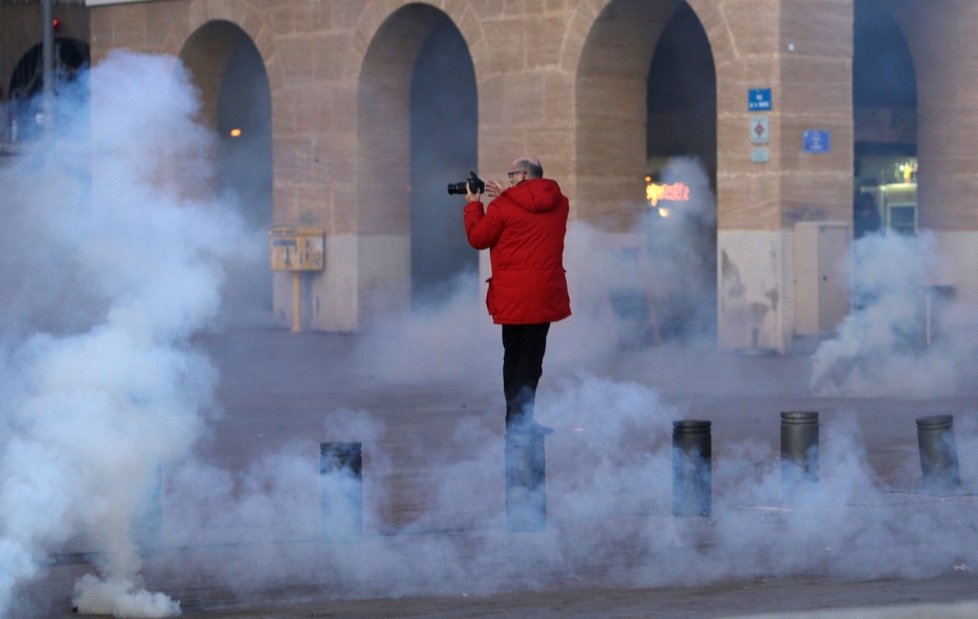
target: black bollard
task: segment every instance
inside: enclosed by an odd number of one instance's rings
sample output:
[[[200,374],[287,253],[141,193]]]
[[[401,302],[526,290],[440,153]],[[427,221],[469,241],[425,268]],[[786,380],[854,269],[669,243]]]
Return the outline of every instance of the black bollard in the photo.
[[[819,423],[818,412],[803,411],[781,412],[781,466],[782,488],[785,495],[790,497],[800,483],[818,483],[820,476],[819,453]]]
[[[961,483],[958,465],[952,415],[935,415],[916,419],[923,484],[925,490],[937,494],[951,494],[959,488]]]
[[[681,420],[673,422],[673,514],[677,516],[710,516],[712,505],[712,473],[711,422],[698,420]]]
[[[543,530],[547,525],[546,503],[546,472],[544,435],[532,433],[506,433],[505,449],[506,501],[507,529],[514,532],[529,532]]]
[[[320,480],[321,538],[327,541],[351,541],[362,537],[363,527],[362,460],[361,443],[353,443],[333,442],[320,444]]]

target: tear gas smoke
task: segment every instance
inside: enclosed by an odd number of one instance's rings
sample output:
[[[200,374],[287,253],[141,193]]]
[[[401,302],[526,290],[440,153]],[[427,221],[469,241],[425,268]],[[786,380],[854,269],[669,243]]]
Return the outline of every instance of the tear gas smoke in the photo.
[[[558,429],[547,443],[549,529],[534,535],[505,533],[501,386],[499,372],[501,345],[480,301],[467,293],[449,298],[444,304],[394,318],[375,335],[365,334],[356,357],[362,374],[372,375],[370,389],[390,389],[403,400],[390,418],[360,410],[326,418],[325,440],[364,442],[365,537],[356,543],[315,544],[317,523],[308,510],[315,510],[316,484],[310,473],[316,460],[315,444],[294,446],[308,464],[281,455],[268,458],[256,485],[223,473],[208,473],[218,481],[205,481],[190,469],[178,487],[224,488],[204,510],[205,497],[187,501],[198,513],[185,515],[173,527],[231,543],[220,561],[201,556],[182,568],[223,580],[243,596],[284,586],[327,587],[329,597],[350,598],[435,594],[477,594],[574,586],[662,586],[756,577],[818,575],[860,578],[929,576],[977,560],[971,496],[940,500],[914,493],[919,476],[915,458],[893,481],[881,482],[871,468],[854,412],[835,406],[823,411],[819,484],[801,487],[785,502],[778,450],[763,440],[715,440],[713,516],[709,521],[674,518],[671,513],[671,421],[698,413],[687,402],[670,402],[646,384],[610,379],[601,374],[616,351],[615,322],[607,306],[608,265],[617,258],[606,235],[580,223],[570,226],[567,262],[573,281],[574,317],[551,330],[552,349],[537,398],[537,419]],[[430,422],[431,436],[386,427],[418,413],[400,388],[405,382],[436,390],[456,381],[486,387],[488,412],[440,425]],[[974,414],[959,414],[958,437],[964,471],[974,459]],[[631,362],[650,363],[642,382],[654,382],[655,363],[676,362],[668,353],[629,355]],[[714,381],[700,370],[684,386]],[[257,499],[262,516],[248,513]],[[772,436],[778,418],[771,413]]]
[[[47,553],[57,552],[74,539],[94,552],[100,577],[87,575],[76,583],[75,603],[81,611],[136,617],[179,615],[179,603],[142,589],[137,524],[161,465],[188,453],[211,410],[216,374],[208,360],[190,345],[188,338],[211,321],[218,307],[222,260],[234,253],[241,231],[233,211],[198,195],[210,180],[204,155],[211,146],[209,134],[193,122],[198,106],[187,76],[175,59],[115,52],[73,85],[64,87],[55,102],[57,124],[47,136],[0,170],[0,183],[5,189],[3,287],[18,294],[4,307],[2,436],[3,453],[0,470],[0,612],[10,613],[14,587],[38,574]],[[96,85],[94,105],[88,100],[88,82]]]
[[[956,393],[970,381],[977,343],[973,319],[961,320],[957,317],[969,311],[960,301],[932,296],[932,309],[939,308],[929,325],[925,314],[928,290],[940,268],[940,257],[935,237],[925,230],[914,236],[872,234],[854,241],[852,256],[851,310],[832,338],[822,343],[814,355],[811,385],[815,392],[827,395],[926,398]],[[948,325],[958,323],[958,327],[941,334],[937,330],[941,321]]]
[[[198,514],[171,514],[171,526],[195,535],[178,569],[220,580],[247,599],[279,587],[326,587],[331,598],[475,594],[574,586],[661,586],[757,577],[816,575],[859,578],[931,576],[955,564],[974,564],[976,535],[970,515],[975,502],[969,497],[938,501],[912,492],[914,475],[908,470],[904,488],[882,485],[870,468],[854,412],[841,409],[822,416],[821,482],[800,488],[785,504],[778,452],[760,440],[715,443],[713,517],[709,520],[674,518],[671,513],[671,420],[690,414],[684,407],[667,404],[648,386],[582,374],[553,378],[537,397],[538,418],[559,431],[547,441],[549,529],[539,534],[506,534],[503,519],[502,441],[498,429],[466,417],[432,444],[419,435],[395,437],[367,412],[346,412],[325,422],[327,440],[364,440],[364,454],[380,454],[380,462],[364,462],[365,535],[361,540],[318,545],[313,445],[291,447],[301,458],[278,454],[264,459],[239,480],[224,472],[187,471],[174,487],[200,487],[200,496],[181,495],[180,502]],[[973,461],[973,417],[965,414],[959,444]],[[424,462],[438,464],[411,482],[399,472]],[[227,544],[217,558],[192,549],[215,542]],[[382,460],[392,443],[406,440],[394,460]],[[409,513],[396,516],[388,511],[395,505]]]
[[[110,614],[115,617],[146,618],[177,616],[181,614],[180,605],[161,593],[151,593],[143,589],[143,585],[126,580],[115,580],[103,581],[87,573],[76,584],[75,606],[80,612],[87,613]]]
[[[639,353],[626,357],[633,363],[649,363],[643,382],[654,382],[655,363],[671,363],[714,335],[704,326],[715,307],[715,272],[696,245],[716,219],[710,199],[691,209],[686,225],[663,227],[647,220],[627,235],[609,235],[581,222],[570,223],[565,256],[575,316],[553,326],[537,406],[538,420],[559,430],[547,443],[549,530],[540,534],[515,536],[503,533],[502,400],[498,371],[502,348],[480,301],[467,292],[420,312],[394,318],[378,336],[367,334],[358,360],[379,386],[409,382],[432,386],[457,380],[499,387],[500,394],[487,415],[458,421],[450,438],[439,435],[440,452],[419,439],[406,447],[411,462],[447,457],[426,489],[414,487],[411,518],[378,537],[368,535],[352,554],[341,548],[306,559],[318,582],[329,582],[336,597],[474,593],[567,586],[569,582],[646,586],[688,584],[761,576],[824,575],[861,578],[933,576],[956,562],[973,563],[976,533],[970,522],[971,498],[938,501],[913,493],[920,475],[914,458],[897,476],[897,485],[879,480],[871,469],[854,412],[834,406],[822,412],[821,482],[800,488],[785,503],[778,451],[761,440],[718,443],[714,458],[714,514],[709,523],[671,517],[671,420],[696,414],[687,404],[667,402],[649,386],[601,377],[617,353],[617,324],[607,302],[608,286],[636,274],[618,251],[621,241],[643,249],[657,268],[651,289],[680,297],[675,315],[707,307],[680,331],[680,343],[663,353]],[[372,468],[365,466],[365,486],[374,486],[367,507],[376,526],[397,487],[385,466],[372,478]],[[974,415],[967,412],[958,426],[962,458],[974,459]],[[678,161],[668,169],[669,179],[697,184],[691,161]],[[742,388],[737,380],[702,376],[681,378],[688,390],[698,381]],[[254,583],[267,586],[284,581],[270,570]],[[667,315],[669,305],[651,303]]]
[[[459,294],[443,305],[395,319],[377,336],[367,336],[357,358],[376,378],[370,389],[411,380],[427,388],[456,380],[499,386],[498,402],[486,414],[470,415],[432,437],[403,436],[368,411],[340,411],[325,417],[323,439],[364,443],[365,536],[360,542],[319,543],[318,444],[312,440],[279,446],[235,472],[203,462],[190,451],[212,412],[216,372],[188,338],[211,321],[219,305],[220,263],[241,239],[240,224],[225,207],[187,193],[184,181],[206,182],[199,160],[184,173],[179,164],[207,150],[209,137],[192,122],[196,107],[185,76],[172,59],[116,54],[92,70],[92,79],[106,82],[92,111],[93,182],[66,146],[31,153],[0,172],[16,207],[4,210],[13,258],[30,257],[28,273],[40,282],[44,303],[24,296],[3,310],[10,326],[3,341],[3,454],[0,466],[0,604],[9,611],[14,587],[40,574],[43,557],[77,540],[97,553],[100,578],[88,575],[76,582],[75,602],[82,611],[129,616],[166,616],[180,612],[177,602],[143,587],[137,525],[163,464],[166,513],[164,544],[178,550],[163,568],[183,578],[205,577],[221,582],[245,601],[285,586],[346,598],[491,592],[573,586],[689,584],[757,576],[807,575],[915,577],[939,573],[953,562],[978,563],[972,499],[941,500],[889,492],[873,475],[853,416],[844,410],[823,415],[821,483],[782,504],[778,453],[759,439],[715,448],[713,518],[706,522],[671,517],[671,420],[697,413],[684,403],[669,403],[649,386],[602,377],[601,368],[617,349],[615,320],[607,307],[607,283],[616,266],[602,234],[582,224],[571,225],[567,246],[575,316],[551,331],[553,346],[537,402],[537,417],[559,431],[548,441],[548,531],[530,535],[505,534],[503,518],[501,347],[480,300]],[[957,429],[962,471],[973,465],[977,434],[973,415],[962,415]],[[672,283],[704,276],[693,255],[667,278]],[[713,288],[695,286],[683,307],[712,306]],[[27,291],[9,258],[0,273],[8,290]],[[679,226],[674,240],[659,233],[654,242],[677,252],[686,229]],[[28,252],[27,233],[44,241],[44,252]],[[50,299],[77,299],[77,303],[54,312]],[[420,480],[410,472],[434,464],[437,471]],[[647,229],[633,231],[644,244]],[[396,462],[388,446],[399,443]]]
[[[548,342],[547,371],[609,363],[632,334],[624,330],[609,301],[609,290],[617,287],[636,291],[647,301],[654,321],[661,326],[666,344],[674,345],[673,355],[682,349],[695,349],[715,343],[716,274],[714,266],[716,205],[705,170],[696,159],[681,157],[671,159],[661,171],[664,182],[683,182],[690,186],[690,200],[677,205],[669,219],[659,219],[642,200],[641,187],[637,185],[635,211],[642,214],[628,233],[609,233],[583,221],[569,221],[564,258],[574,317],[554,324]],[[380,383],[464,380],[501,365],[499,330],[493,327],[481,296],[473,294],[471,282],[477,275],[465,270],[445,286],[449,293],[416,306],[413,311],[386,317],[379,327],[363,334],[354,363]],[[419,364],[419,350],[436,351]],[[455,233],[463,236],[460,225]]]
[[[676,203],[669,218],[659,219],[652,213],[642,221],[643,231],[647,239],[648,253],[654,276],[650,284],[652,300],[664,335],[675,337],[687,345],[704,336],[712,340],[716,315],[716,203],[705,168],[697,159],[689,157],[674,157],[668,161],[661,172],[661,181],[666,184],[683,183],[689,187],[689,201]]]
[[[485,305],[477,297],[468,283],[476,276],[471,273],[465,272],[455,278],[456,283],[448,296],[418,307],[414,311],[385,317],[381,324],[362,335],[353,360],[355,364],[379,383],[402,382],[450,382],[462,380],[474,371],[480,371],[492,362],[499,339],[485,313]],[[436,349],[438,354],[421,354]]]

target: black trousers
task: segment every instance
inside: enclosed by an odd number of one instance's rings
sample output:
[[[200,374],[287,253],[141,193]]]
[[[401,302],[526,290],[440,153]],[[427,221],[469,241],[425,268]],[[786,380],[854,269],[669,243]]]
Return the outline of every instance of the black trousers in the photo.
[[[542,366],[546,348],[546,341],[550,323],[519,325],[502,325],[502,340],[504,348],[503,379],[506,402],[506,427],[521,421],[532,419],[536,389],[542,373]]]

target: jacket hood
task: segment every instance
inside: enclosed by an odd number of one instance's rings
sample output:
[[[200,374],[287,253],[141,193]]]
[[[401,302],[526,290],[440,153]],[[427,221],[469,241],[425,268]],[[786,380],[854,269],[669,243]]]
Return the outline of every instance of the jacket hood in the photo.
[[[556,181],[549,179],[529,179],[508,189],[502,194],[525,210],[532,212],[547,212],[555,209],[566,199]]]

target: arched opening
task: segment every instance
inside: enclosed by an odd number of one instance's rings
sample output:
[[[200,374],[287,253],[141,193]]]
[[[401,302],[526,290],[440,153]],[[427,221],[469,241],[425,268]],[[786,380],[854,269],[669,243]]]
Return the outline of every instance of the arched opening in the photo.
[[[854,10],[853,62],[854,154],[855,194],[853,204],[853,231],[856,238],[878,231],[888,234],[912,234],[916,232],[918,219],[917,200],[917,105],[916,78],[912,58],[905,38],[890,13],[887,4],[878,0],[856,0]]]
[[[43,44],[37,44],[22,57],[14,69],[9,85],[6,134],[11,141],[34,140],[42,134],[44,125],[43,106],[40,95],[44,87]],[[90,58],[89,46],[83,42],[65,38],[54,38],[54,61],[53,72],[55,93],[63,85],[74,81],[89,64]]]
[[[258,50],[248,35],[237,25],[224,21],[213,21],[202,26],[189,37],[180,54],[201,94],[201,122],[215,130],[217,137],[217,147],[215,155],[216,193],[237,206],[256,243],[262,246],[266,243],[266,233],[273,220],[273,177],[270,87],[264,63]],[[232,324],[249,325],[269,323],[272,312],[272,275],[264,259],[257,257],[252,261],[230,264],[225,295],[225,316]]]
[[[217,132],[220,137],[218,157],[218,177],[221,190],[235,194],[248,224],[256,230],[265,231],[272,223],[272,172],[271,105],[268,80],[259,52],[249,39],[244,39],[231,56],[220,89],[217,114]]]
[[[625,262],[645,261],[640,265],[621,264],[625,277],[639,280],[662,340],[706,336],[716,338],[716,172],[717,112],[716,73],[709,39],[693,8],[682,0],[654,3],[631,0],[614,0],[605,7],[587,36],[577,77],[578,145],[576,165],[579,218],[594,222],[606,231],[623,233],[628,252],[615,248]]]
[[[461,284],[470,286],[474,292],[477,286],[478,253],[469,246],[461,228],[459,215],[460,197],[447,195],[446,184],[466,179],[468,171],[477,168],[477,105],[474,69],[465,41],[447,15],[436,23],[421,49],[415,68],[411,91],[411,264],[412,300],[414,305],[443,299]],[[471,275],[460,280],[459,275]]]
[[[468,247],[461,226],[461,198],[446,194],[447,183],[462,181],[477,164],[477,100],[473,64],[463,37],[447,15],[429,5],[411,4],[396,11],[381,25],[368,48],[359,82],[358,129],[358,214],[361,251],[360,286],[364,318],[383,310],[404,310],[411,305],[441,300],[455,288],[461,274],[466,283],[476,287],[477,253]]]
[[[647,150],[650,173],[657,171],[672,157],[693,157],[702,163],[711,185],[715,190],[717,161],[716,74],[710,44],[702,25],[689,5],[683,2],[677,9],[667,24],[654,51],[647,84]]]
[[[652,291],[661,337],[665,339],[707,334],[713,339],[716,326],[716,211],[717,113],[716,74],[710,45],[705,30],[691,7],[684,2],[680,4],[666,25],[653,54],[647,85],[647,178],[652,185],[661,187],[648,196],[651,207],[646,219],[650,255],[659,275]]]

